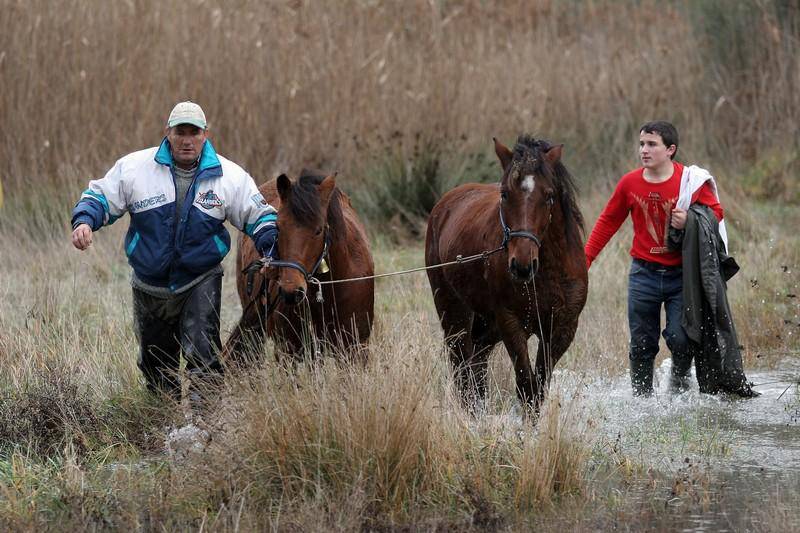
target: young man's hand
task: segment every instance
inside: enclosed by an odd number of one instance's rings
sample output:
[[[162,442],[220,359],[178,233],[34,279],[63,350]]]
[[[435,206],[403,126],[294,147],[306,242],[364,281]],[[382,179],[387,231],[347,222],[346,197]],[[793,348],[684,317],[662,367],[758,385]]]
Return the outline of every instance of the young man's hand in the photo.
[[[73,246],[79,250],[86,250],[92,243],[92,230],[89,225],[84,223],[79,225],[73,230],[71,239]]]
[[[674,208],[671,213],[671,225],[673,228],[681,230],[685,228],[687,217],[687,211],[682,209]]]

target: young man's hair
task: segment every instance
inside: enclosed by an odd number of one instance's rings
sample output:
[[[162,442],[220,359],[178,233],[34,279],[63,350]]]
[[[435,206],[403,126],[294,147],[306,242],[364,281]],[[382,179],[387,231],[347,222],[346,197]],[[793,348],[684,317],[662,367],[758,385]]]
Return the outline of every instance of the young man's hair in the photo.
[[[675,147],[675,152],[670,156],[673,160],[678,150],[679,141],[678,132],[674,125],[666,121],[650,121],[641,126],[640,133],[656,134],[660,135],[665,146],[668,148],[673,144]]]

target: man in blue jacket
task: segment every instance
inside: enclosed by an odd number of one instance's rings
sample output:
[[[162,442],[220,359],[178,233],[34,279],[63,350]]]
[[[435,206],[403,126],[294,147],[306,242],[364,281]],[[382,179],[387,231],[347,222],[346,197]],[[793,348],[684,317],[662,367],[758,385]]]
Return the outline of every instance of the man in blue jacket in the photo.
[[[81,251],[91,246],[94,232],[116,220],[126,212],[130,213],[130,225],[125,240],[125,250],[131,267],[135,326],[140,348],[138,365],[146,379],[148,389],[180,399],[179,358],[183,352],[192,392],[189,397],[194,406],[201,398],[196,385],[217,382],[223,371],[219,360],[222,260],[230,249],[230,236],[224,225],[225,219],[251,237],[262,255],[274,255],[277,238],[277,212],[263,198],[250,175],[238,165],[216,153],[209,139],[205,114],[198,104],[182,101],[174,107],[167,121],[165,137],[159,146],[132,153],[118,160],[102,179],[92,180],[72,212],[72,244]]]

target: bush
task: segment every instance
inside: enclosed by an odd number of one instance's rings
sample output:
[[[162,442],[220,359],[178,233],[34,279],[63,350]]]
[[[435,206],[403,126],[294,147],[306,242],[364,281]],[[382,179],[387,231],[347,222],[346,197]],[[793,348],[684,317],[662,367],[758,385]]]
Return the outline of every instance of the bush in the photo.
[[[129,448],[147,453],[160,450],[163,445],[162,427],[172,422],[179,410],[144,392],[98,400],[86,386],[81,385],[73,372],[64,365],[51,363],[37,369],[23,386],[6,392],[0,400],[0,454],[7,455],[16,450],[27,451],[40,458],[59,456],[69,447],[80,459],[108,447],[118,447],[121,443],[120,453]]]
[[[377,228],[394,236],[417,237],[424,235],[426,218],[443,194],[461,184],[474,182],[483,183],[499,181],[501,169],[493,157],[481,152],[463,154],[456,150],[448,150],[443,141],[422,140],[418,137],[409,154],[405,155],[402,146],[387,147],[364,172],[365,183],[353,192],[353,201],[357,211],[368,221],[368,226]]]
[[[38,456],[43,457],[61,453],[69,443],[80,453],[87,451],[88,445],[84,429],[97,426],[101,422],[87,393],[80,390],[70,373],[64,367],[44,367],[23,387],[14,391],[0,399],[0,442],[5,451],[15,447],[27,448]]]

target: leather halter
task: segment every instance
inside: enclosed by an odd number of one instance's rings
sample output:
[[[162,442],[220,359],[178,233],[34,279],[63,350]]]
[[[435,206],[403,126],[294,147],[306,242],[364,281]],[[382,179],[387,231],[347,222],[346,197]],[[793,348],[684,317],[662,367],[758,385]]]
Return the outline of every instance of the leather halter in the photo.
[[[246,293],[249,297],[253,290],[255,274],[265,267],[291,268],[301,272],[307,284],[310,279],[314,277],[328,253],[332,241],[326,225],[323,250],[309,273],[300,263],[289,260],[273,260],[269,256],[255,260],[241,271],[246,275]],[[264,285],[265,290],[267,285]]]
[[[303,275],[306,282],[311,278],[315,276],[323,261],[327,255],[332,241],[326,225],[323,249],[316,261],[311,271],[307,271],[299,262],[288,260],[270,260],[266,266],[281,268],[290,268],[298,271]]]
[[[507,248],[509,241],[514,238],[523,238],[533,241],[540,249],[541,245],[541,238],[532,232],[521,230],[511,230],[504,220],[502,205],[503,202],[501,198],[499,205],[499,216],[503,234],[503,240],[501,244],[501,248]],[[547,201],[549,209],[548,221],[544,229],[546,230],[552,219],[552,209],[553,203],[552,199]]]

